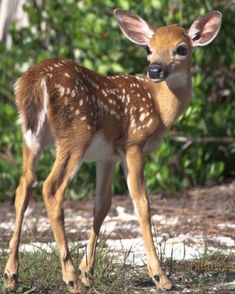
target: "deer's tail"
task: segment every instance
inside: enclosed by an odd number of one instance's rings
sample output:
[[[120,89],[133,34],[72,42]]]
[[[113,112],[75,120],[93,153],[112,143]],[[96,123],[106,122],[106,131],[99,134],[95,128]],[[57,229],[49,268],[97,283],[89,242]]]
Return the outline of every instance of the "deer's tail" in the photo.
[[[48,109],[48,94],[47,87],[45,79],[32,79],[27,73],[16,81],[14,88],[16,99],[16,103],[18,111],[19,117],[19,122],[21,126],[25,142],[29,148],[33,148],[33,146],[37,140],[37,136],[38,136],[46,120]]]

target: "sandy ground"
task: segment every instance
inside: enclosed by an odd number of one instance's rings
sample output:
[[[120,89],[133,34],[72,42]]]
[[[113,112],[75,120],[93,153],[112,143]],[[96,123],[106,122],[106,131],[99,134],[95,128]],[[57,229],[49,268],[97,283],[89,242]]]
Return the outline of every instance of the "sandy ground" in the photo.
[[[167,199],[158,195],[150,196],[152,220],[155,244],[159,255],[164,259],[168,258],[182,262],[195,260],[208,249],[212,252],[219,250],[225,254],[235,254],[235,184],[225,184],[223,185],[191,190],[184,192],[179,199]],[[145,252],[137,221],[130,198],[126,196],[114,196],[112,207],[102,226],[101,238],[106,240],[106,244],[114,257],[116,256],[118,262],[122,263],[129,252],[125,263],[138,266],[146,265]],[[22,234],[20,251],[33,252],[39,250],[51,251],[55,246],[49,223],[43,203],[33,199],[25,215]],[[89,230],[92,225],[93,200],[83,200],[76,202],[65,202],[66,233],[71,246],[78,243],[85,250]],[[8,244],[13,231],[14,223],[14,205],[10,203],[1,203],[0,208],[0,247],[7,251]],[[235,281],[231,278],[226,285],[229,289],[235,289]],[[185,287],[180,293],[205,293],[194,289],[193,292]],[[135,293],[155,293],[155,288],[151,287],[144,291],[139,291]],[[212,294],[216,288],[216,293],[229,293],[218,289],[221,285],[213,285]],[[230,294],[234,291],[228,289]]]
[[[156,195],[150,196],[153,227],[155,240],[158,245],[158,250],[164,250],[163,255],[172,257],[172,250],[174,253],[173,259],[189,259],[198,254],[200,254],[205,246],[205,242],[212,248],[230,251],[235,251],[235,184],[229,184],[206,188],[190,190],[182,194],[181,199],[167,199]],[[109,239],[108,244],[118,250],[128,250],[132,247],[135,253],[138,247],[139,254],[143,258],[143,246],[140,236],[139,227],[130,198],[123,196],[114,196],[112,207],[109,214],[105,220],[101,232]],[[69,240],[74,242],[87,239],[87,233],[92,225],[92,219],[93,201],[82,200],[78,202],[65,202],[66,229]],[[52,242],[53,239],[43,202],[32,201],[26,213],[22,234],[22,243],[31,244],[37,242]],[[5,247],[9,240],[13,230],[14,216],[14,206],[9,203],[3,203],[0,207],[0,244]],[[140,262],[137,257],[136,263]]]

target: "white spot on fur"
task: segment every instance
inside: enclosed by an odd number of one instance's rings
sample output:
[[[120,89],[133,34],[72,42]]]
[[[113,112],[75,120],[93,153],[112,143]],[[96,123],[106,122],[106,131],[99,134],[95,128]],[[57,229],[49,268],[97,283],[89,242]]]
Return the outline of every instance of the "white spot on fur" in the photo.
[[[63,86],[59,85],[58,87],[60,94],[61,98],[63,95],[64,97],[65,89]]]
[[[104,96],[108,96],[107,95],[106,91],[102,89],[102,92]]]
[[[130,126],[133,127],[135,127],[135,120],[132,116],[131,118],[131,122]]]
[[[70,76],[66,71],[64,74],[65,77],[70,78]]]
[[[146,125],[146,126],[150,126],[153,121],[153,119],[151,117],[150,119]]]
[[[75,97],[75,96],[76,95],[75,90],[72,90],[71,92],[71,96],[72,98]]]
[[[144,121],[145,117],[145,114],[143,113],[142,112],[139,118],[140,121]]]

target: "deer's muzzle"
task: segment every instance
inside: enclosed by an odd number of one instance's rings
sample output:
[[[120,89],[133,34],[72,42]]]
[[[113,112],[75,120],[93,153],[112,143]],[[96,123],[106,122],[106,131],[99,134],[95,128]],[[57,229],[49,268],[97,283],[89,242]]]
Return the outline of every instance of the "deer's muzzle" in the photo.
[[[150,64],[147,75],[148,73],[149,78],[156,82],[160,82],[164,80],[168,76],[169,72],[169,69],[167,65],[162,63],[158,63],[157,62]]]

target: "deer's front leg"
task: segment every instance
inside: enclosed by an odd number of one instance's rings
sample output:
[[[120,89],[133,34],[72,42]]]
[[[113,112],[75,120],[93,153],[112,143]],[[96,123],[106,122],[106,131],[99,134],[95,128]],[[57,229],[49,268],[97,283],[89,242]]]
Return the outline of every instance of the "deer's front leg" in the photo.
[[[143,173],[143,158],[141,148],[137,146],[133,146],[128,149],[125,154],[124,159],[124,168],[126,172],[127,182],[130,194],[134,204],[140,226],[146,252],[147,258],[147,264],[150,276],[158,287],[166,289],[171,289],[172,285],[162,269],[159,258],[156,253],[154,245],[152,232],[151,227],[150,213],[149,202],[146,190]]]
[[[72,176],[77,168],[81,164],[83,153],[74,149],[75,150],[66,150],[63,146],[63,148],[57,147],[57,153],[56,160],[53,168],[50,174],[45,182],[43,186],[43,192],[44,200],[51,225],[53,233],[57,246],[59,253],[62,269],[62,274],[63,280],[68,287],[71,293],[81,294],[85,293],[85,288],[81,282],[77,277],[69,250],[67,240],[65,235],[64,220],[63,202],[65,190]]]

